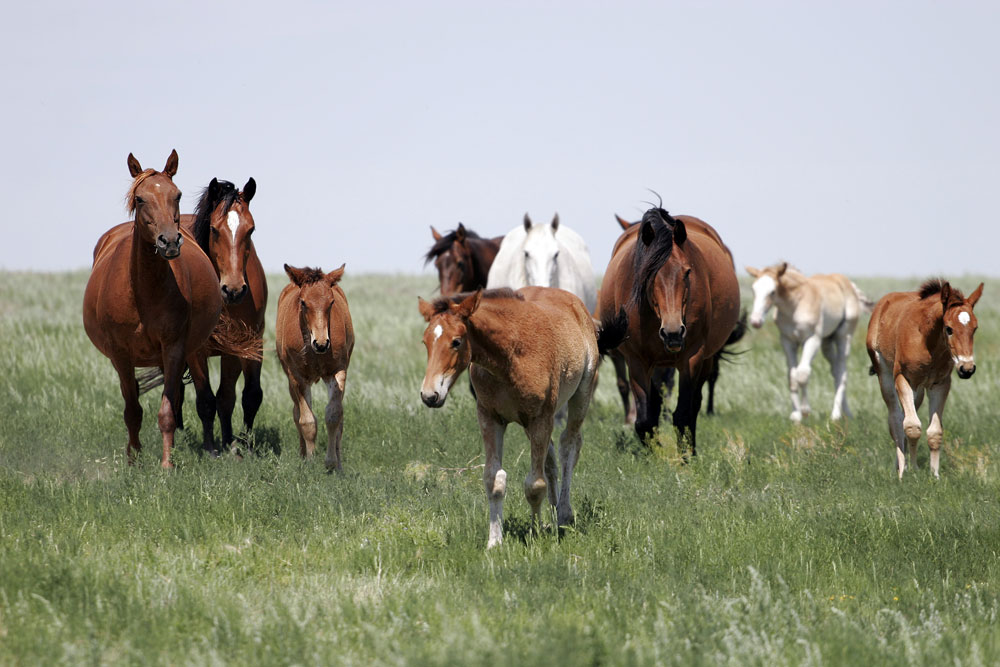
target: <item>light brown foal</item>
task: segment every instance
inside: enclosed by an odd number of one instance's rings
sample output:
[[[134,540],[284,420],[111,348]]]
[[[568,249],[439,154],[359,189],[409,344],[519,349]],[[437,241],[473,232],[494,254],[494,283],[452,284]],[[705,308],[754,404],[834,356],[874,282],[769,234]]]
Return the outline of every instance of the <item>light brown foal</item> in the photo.
[[[288,378],[294,418],[300,437],[300,453],[303,458],[311,457],[316,449],[317,426],[311,403],[311,386],[321,378],[327,386],[329,399],[325,414],[328,442],[325,464],[329,470],[342,471],[341,442],[343,430],[343,401],[348,367],[354,344],[354,332],[345,294],[338,284],[344,272],[344,265],[328,274],[319,269],[292,267],[286,264],[284,268],[291,281],[279,295],[276,328],[276,345],[278,358]]]
[[[942,413],[951,386],[951,372],[956,367],[959,378],[966,379],[974,374],[973,338],[979,323],[972,310],[980,298],[984,287],[982,282],[967,299],[947,282],[935,279],[926,281],[917,292],[898,292],[887,294],[876,305],[868,327],[867,346],[872,365],[870,374],[878,374],[882,396],[889,410],[889,429],[896,448],[898,475],[901,480],[906,465],[905,448],[908,443],[912,468],[916,469],[916,450],[922,426],[917,413],[926,390],[929,400],[930,421],[927,430],[931,470],[936,479],[939,475],[940,451],[943,436]]]
[[[601,352],[620,343],[628,326],[623,314],[598,333],[590,313],[576,295],[557,288],[525,287],[515,292],[507,288],[462,294],[429,302],[419,299],[419,309],[428,324],[423,339],[429,356],[420,398],[430,408],[442,407],[456,378],[468,367],[476,393],[478,418],[485,450],[484,484],[489,504],[489,528],[488,549],[502,543],[502,506],[506,491],[507,474],[502,468],[504,430],[509,423],[522,424],[531,444],[531,464],[524,486],[536,530],[540,523],[541,503],[546,496],[556,509],[560,528],[575,520],[570,501],[571,478],[582,446],[581,428],[596,384]],[[567,424],[559,439],[563,482],[558,494],[555,451],[551,439],[557,409],[568,406]]]

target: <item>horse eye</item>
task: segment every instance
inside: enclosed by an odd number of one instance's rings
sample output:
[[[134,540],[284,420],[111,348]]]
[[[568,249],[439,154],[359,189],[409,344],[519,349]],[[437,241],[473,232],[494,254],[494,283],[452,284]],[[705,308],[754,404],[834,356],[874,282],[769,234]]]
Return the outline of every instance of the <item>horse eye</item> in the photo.
[[[135,205],[138,206],[142,205],[146,202],[140,197],[136,196],[135,199]]]
[[[460,269],[464,269],[465,265],[464,261],[460,261],[457,263],[457,267]]]
[[[529,253],[528,251],[524,251],[524,255],[525,259],[528,259],[529,257]]]
[[[451,343],[451,347],[452,349],[456,349],[460,347],[463,340],[459,337],[454,339]]]
[[[946,334],[949,336],[953,335],[953,329],[949,326],[945,326]]]
[[[219,234],[220,233],[219,230],[213,227],[212,226],[211,231],[213,236],[217,237]]]

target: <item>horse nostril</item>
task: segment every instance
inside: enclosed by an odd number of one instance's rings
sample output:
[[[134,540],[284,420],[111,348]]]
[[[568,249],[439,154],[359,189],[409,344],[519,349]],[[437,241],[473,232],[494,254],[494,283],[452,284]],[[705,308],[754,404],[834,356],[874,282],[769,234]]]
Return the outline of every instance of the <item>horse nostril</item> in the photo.
[[[680,333],[678,334],[682,337],[684,337],[686,333],[686,326],[682,324],[680,328]]]
[[[165,246],[167,245],[167,241],[164,235],[160,234],[157,238],[157,244],[161,246]]]

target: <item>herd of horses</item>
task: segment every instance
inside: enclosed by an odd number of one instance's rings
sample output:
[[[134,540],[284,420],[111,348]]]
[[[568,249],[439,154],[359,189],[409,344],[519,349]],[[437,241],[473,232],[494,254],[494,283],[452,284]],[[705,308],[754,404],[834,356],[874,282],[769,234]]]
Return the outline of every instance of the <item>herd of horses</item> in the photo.
[[[677,389],[672,421],[683,458],[696,455],[697,425],[705,384],[709,385],[708,413],[712,410],[720,363],[747,331],[732,254],[714,227],[695,217],[673,215],[654,205],[635,223],[616,216],[621,229],[599,291],[584,239],[554,218],[549,224],[535,225],[529,217],[503,237],[484,238],[462,225],[444,234],[431,227],[434,243],[424,257],[438,270],[440,298],[417,302],[426,325],[427,370],[419,393],[426,406],[439,409],[462,372],[468,369],[484,446],[484,484],[489,504],[489,547],[501,543],[507,475],[502,466],[504,432],[509,423],[522,425],[530,443],[530,469],[523,486],[537,528],[546,496],[561,528],[574,520],[569,488],[582,445],[581,429],[595,389],[600,361],[605,355],[613,361],[626,419],[643,443],[655,435],[666,399]],[[85,332],[116,369],[124,402],[130,464],[140,449],[141,391],[163,384],[158,420],[163,442],[162,466],[169,468],[175,429],[181,427],[185,370],[194,386],[205,451],[218,456],[213,433],[216,415],[221,423],[221,446],[238,452],[232,426],[237,380],[243,374],[243,427],[249,434],[262,400],[260,380],[267,291],[265,275],[251,239],[255,225],[249,206],[257,187],[252,177],[240,191],[232,182],[212,179],[191,215],[180,215],[180,193],[173,181],[179,162],[174,150],[162,170],[144,169],[130,153],[127,161],[132,180],[125,202],[134,219],[111,228],[98,241],[83,304]],[[785,262],[759,270],[748,266],[754,297],[749,323],[758,329],[773,310],[787,360],[793,422],[810,415],[807,387],[813,358],[820,349],[829,361],[835,389],[831,420],[851,415],[846,398],[847,361],[851,340],[862,312],[872,311],[867,340],[872,375],[878,375],[902,479],[908,447],[913,468],[922,425],[916,413],[926,392],[931,409],[927,433],[932,474],[939,475],[943,409],[954,368],[963,380],[974,373],[973,338],[978,324],[973,310],[984,289],[981,283],[968,298],[948,283],[932,278],[914,292],[889,293],[873,304],[848,278],[838,274],[806,276]],[[289,281],[278,298],[275,351],[287,378],[302,457],[314,455],[318,428],[311,401],[311,386],[322,379],[328,390],[326,468],[342,470],[343,396],[355,338],[347,298],[339,285],[345,266],[332,271],[284,265]],[[208,358],[221,356],[220,386],[214,393],[209,383]],[[557,462],[552,436],[556,423],[563,423]]]

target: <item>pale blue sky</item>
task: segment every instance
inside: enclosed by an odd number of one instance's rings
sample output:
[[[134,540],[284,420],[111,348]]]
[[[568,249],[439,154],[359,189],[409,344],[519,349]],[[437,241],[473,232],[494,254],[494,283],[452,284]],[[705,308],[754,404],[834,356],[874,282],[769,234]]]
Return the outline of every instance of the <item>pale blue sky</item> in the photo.
[[[283,262],[334,267],[346,261],[350,272],[420,271],[431,225],[448,230],[460,221],[486,235],[502,235],[527,212],[541,222],[556,212],[588,241],[597,274],[603,273],[618,230],[613,213],[635,218],[656,188],[670,212],[696,215],[716,226],[742,266],[788,259],[807,271],[839,271],[854,275],[998,274],[997,200],[1000,181],[1000,3],[924,2],[426,2],[416,3],[187,3],[22,3],[6,8],[0,31],[2,232],[0,268],[53,270],[88,267],[94,242],[105,229],[125,219],[121,200],[129,183],[126,156],[131,150],[143,165],[161,168],[172,147],[179,151],[183,212],[191,212],[199,190],[214,176],[238,182],[257,179],[255,240],[266,268],[278,271]]]

